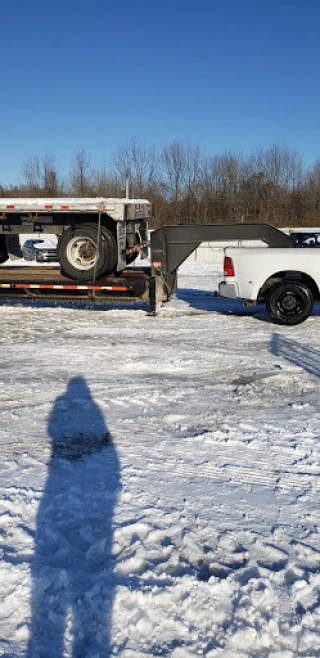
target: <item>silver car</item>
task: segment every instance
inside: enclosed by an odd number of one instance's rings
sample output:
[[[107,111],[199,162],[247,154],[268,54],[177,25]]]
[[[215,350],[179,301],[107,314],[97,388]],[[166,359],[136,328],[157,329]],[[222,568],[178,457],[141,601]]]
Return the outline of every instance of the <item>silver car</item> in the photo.
[[[58,262],[57,250],[56,246],[52,242],[48,240],[42,239],[29,239],[22,245],[22,251],[24,259],[30,261],[34,260],[37,262]]]

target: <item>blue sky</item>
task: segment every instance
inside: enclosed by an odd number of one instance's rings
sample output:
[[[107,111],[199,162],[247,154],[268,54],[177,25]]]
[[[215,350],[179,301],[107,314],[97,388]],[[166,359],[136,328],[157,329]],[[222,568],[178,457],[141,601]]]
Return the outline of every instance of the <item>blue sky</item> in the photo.
[[[23,160],[34,155],[55,154],[59,170],[68,171],[74,153],[83,147],[97,166],[108,162],[115,149],[134,138],[159,148],[175,139],[198,144],[209,154],[217,154],[229,149],[246,153],[257,147],[278,143],[297,150],[303,157],[306,166],[311,165],[320,155],[319,131],[320,101],[319,73],[320,65],[320,0],[79,0],[1,0],[0,85],[0,183],[14,183],[21,179]]]

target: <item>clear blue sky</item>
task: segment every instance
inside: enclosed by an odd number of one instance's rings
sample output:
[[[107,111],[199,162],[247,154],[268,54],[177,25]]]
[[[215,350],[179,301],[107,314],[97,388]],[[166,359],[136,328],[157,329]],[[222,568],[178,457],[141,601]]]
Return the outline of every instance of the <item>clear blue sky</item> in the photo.
[[[0,183],[14,183],[21,179],[23,159],[33,155],[55,154],[60,169],[67,171],[75,151],[85,148],[96,166],[107,162],[117,146],[135,138],[158,148],[174,139],[200,144],[208,154],[217,154],[230,149],[247,153],[259,146],[267,146],[276,143],[298,150],[307,166],[320,157],[319,125],[320,121],[320,0],[1,0],[0,76]]]

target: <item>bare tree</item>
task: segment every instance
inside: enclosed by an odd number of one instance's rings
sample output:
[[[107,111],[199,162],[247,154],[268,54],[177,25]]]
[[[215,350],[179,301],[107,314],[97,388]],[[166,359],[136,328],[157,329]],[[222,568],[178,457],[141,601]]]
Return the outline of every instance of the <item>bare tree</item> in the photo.
[[[108,172],[105,165],[100,168],[92,168],[92,183],[95,195],[103,197],[120,197],[122,193],[120,186],[115,176]]]
[[[131,196],[148,198],[155,206],[156,226],[179,222],[252,221],[267,221],[280,226],[318,225],[320,221],[320,159],[305,172],[300,154],[284,145],[274,144],[266,148],[258,148],[246,156],[232,151],[205,157],[198,146],[175,140],[164,146],[159,156],[154,148],[134,139],[126,145],[119,146],[110,163],[110,168],[91,166],[90,158],[84,149],[78,151],[72,161],[72,168],[68,178],[64,179],[58,172],[53,155],[27,157],[23,164],[23,184],[0,186],[0,196],[57,196],[63,193],[78,196],[123,196],[126,176],[131,176]]]
[[[242,220],[245,213],[246,200],[245,189],[245,181],[248,174],[246,161],[242,155],[229,151],[224,154],[204,159],[202,170],[202,180],[204,217],[213,221],[238,221]]]
[[[186,160],[185,146],[177,141],[173,141],[167,146],[163,148],[160,161],[162,174],[162,185],[168,199],[177,206],[182,197],[185,186]]]
[[[130,180],[131,195],[142,198],[150,188],[154,185],[155,179],[155,174],[157,162],[157,157],[155,149],[133,138],[131,142],[125,146],[119,147],[113,158],[113,165],[119,182],[123,187],[128,176]]]
[[[23,171],[26,183],[26,191],[29,196],[37,196],[41,195],[42,187],[42,171],[41,160],[39,156],[29,156],[24,162],[23,167]]]
[[[29,196],[39,196],[41,195],[51,197],[58,196],[59,192],[58,176],[55,161],[55,157],[51,155],[46,155],[42,158],[35,156],[31,156],[25,160],[23,167],[24,176],[26,183],[24,187],[25,194]]]
[[[312,168],[311,168],[306,172],[305,181],[303,187],[304,212],[302,214],[310,225],[316,225],[317,219],[319,222],[320,216],[320,160],[316,160]]]
[[[266,149],[259,148],[251,157],[252,172],[253,180],[257,180],[258,175],[260,189],[258,207],[255,207],[255,211],[262,220],[284,225],[288,221],[293,221],[297,214],[292,207],[292,203],[293,197],[298,198],[300,189],[303,183],[302,166],[301,158],[298,153],[278,144],[274,144]]]
[[[54,197],[59,196],[60,191],[59,186],[58,177],[55,160],[55,157],[50,155],[45,155],[42,161],[42,176],[43,192],[44,196],[50,197]]]
[[[202,155],[199,146],[195,146],[189,143],[183,143],[175,140],[163,148],[160,158],[160,184],[164,195],[171,207],[171,214],[174,213],[175,217],[175,221],[198,221],[199,217],[200,201],[202,159]]]
[[[72,162],[71,175],[71,189],[73,194],[77,197],[89,197],[93,195],[92,171],[90,158],[84,149],[82,149],[75,154]]]

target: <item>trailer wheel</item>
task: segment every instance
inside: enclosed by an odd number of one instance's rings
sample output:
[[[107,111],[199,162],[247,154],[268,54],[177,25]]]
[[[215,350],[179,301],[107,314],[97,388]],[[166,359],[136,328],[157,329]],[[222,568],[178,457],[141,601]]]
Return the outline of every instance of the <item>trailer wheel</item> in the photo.
[[[1,235],[0,238],[0,264],[2,264],[7,261],[9,257],[6,244],[6,240],[5,235]]]
[[[271,320],[277,324],[284,325],[296,325],[301,323],[307,319],[312,312],[314,301],[312,293],[306,285],[298,281],[286,281],[278,284],[272,287],[269,292],[266,299],[266,309]]]
[[[103,227],[101,227],[99,245],[97,245],[98,231],[96,224],[84,224],[73,228],[71,227],[65,231],[59,239],[58,248],[58,257],[62,270],[66,276],[76,280],[90,280],[95,276],[97,277],[104,273],[112,271],[116,256],[115,241],[111,233]]]
[[[104,240],[104,247],[105,262],[100,275],[109,274],[115,270],[117,263],[117,244],[116,239],[112,233],[112,232],[103,226],[101,226],[101,234]]]

